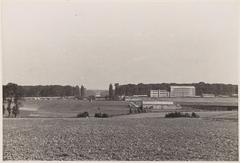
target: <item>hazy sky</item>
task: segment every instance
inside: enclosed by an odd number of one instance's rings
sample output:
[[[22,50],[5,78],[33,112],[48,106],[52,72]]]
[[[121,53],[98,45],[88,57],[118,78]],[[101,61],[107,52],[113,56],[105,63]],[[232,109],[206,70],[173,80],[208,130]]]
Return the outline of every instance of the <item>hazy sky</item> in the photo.
[[[158,83],[167,82],[186,83],[203,81],[213,83],[229,83],[236,84],[238,80],[238,18],[237,1],[228,0],[224,1],[218,0],[125,0],[3,0],[2,24],[3,74],[3,83],[14,82],[21,85],[53,84],[68,85],[79,85],[83,84],[88,88],[108,88],[109,83],[119,82],[120,84],[133,83]]]

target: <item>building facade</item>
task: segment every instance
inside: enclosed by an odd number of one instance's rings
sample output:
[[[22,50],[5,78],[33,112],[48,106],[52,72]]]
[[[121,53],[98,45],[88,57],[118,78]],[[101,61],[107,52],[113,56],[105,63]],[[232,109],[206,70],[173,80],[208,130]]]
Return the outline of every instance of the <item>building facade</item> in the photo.
[[[213,94],[202,94],[202,97],[215,97],[215,95]]]
[[[169,97],[169,92],[165,90],[159,90],[159,97]]]
[[[170,91],[171,89],[170,94],[170,96],[173,97],[195,97],[195,87],[193,86],[170,86]]]
[[[173,102],[171,101],[142,101],[142,107],[145,109],[158,109],[156,110],[163,109],[175,109],[177,108]]]
[[[165,97],[169,97],[169,92],[165,90],[150,90],[150,97],[154,98]]]
[[[158,90],[150,90],[150,97],[154,98],[158,98],[159,93]]]

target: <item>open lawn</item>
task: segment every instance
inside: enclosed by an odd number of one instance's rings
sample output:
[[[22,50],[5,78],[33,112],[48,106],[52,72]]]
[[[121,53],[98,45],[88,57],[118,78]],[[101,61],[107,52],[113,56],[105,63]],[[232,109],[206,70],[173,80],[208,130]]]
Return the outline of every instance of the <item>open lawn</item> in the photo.
[[[106,113],[110,115],[118,115],[125,114],[129,113],[128,103],[127,103],[123,101],[94,101],[90,103],[90,102],[86,101],[69,99],[55,99],[51,100],[28,100],[22,101],[23,106],[20,109],[20,117],[76,117],[78,113],[87,111],[88,113],[89,111],[90,116],[94,116],[95,113],[101,112]]]
[[[78,118],[16,118],[18,119],[6,118],[3,121],[3,156],[4,160],[210,160],[231,160],[238,161],[238,131],[237,112],[211,112],[208,115],[205,111],[203,118],[177,118],[171,119],[160,117],[144,116],[140,118],[136,118],[125,116],[116,117],[104,119],[90,118],[76,119]],[[229,116],[236,120],[228,120]],[[146,115],[151,113],[138,114],[141,115]]]
[[[76,117],[78,113],[86,111],[90,113],[90,116],[94,116],[94,114],[101,111],[110,115],[121,115],[129,113],[128,102],[122,101],[94,101],[91,103],[87,101],[68,99],[53,99],[51,100],[28,100],[22,101],[23,106],[20,109],[20,117]],[[206,104],[223,105],[237,106],[238,104],[237,98],[162,98],[157,100],[173,101],[180,104],[195,105],[202,105]],[[185,110],[187,109],[182,109]]]

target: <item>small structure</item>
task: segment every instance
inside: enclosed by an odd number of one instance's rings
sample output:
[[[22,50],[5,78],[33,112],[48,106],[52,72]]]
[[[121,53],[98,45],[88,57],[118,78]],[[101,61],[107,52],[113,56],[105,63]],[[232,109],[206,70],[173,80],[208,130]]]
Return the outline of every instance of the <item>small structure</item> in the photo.
[[[217,97],[227,98],[231,96],[228,95],[218,95]]]
[[[101,92],[96,92],[95,95],[95,97],[101,97]]]
[[[98,101],[105,101],[106,99],[106,97],[100,96],[95,96],[95,100]]]
[[[208,98],[211,97],[215,97],[215,95],[213,94],[202,94],[202,97]]]
[[[232,97],[238,97],[238,94],[232,94]]]
[[[133,97],[148,97],[148,95],[133,95]]]

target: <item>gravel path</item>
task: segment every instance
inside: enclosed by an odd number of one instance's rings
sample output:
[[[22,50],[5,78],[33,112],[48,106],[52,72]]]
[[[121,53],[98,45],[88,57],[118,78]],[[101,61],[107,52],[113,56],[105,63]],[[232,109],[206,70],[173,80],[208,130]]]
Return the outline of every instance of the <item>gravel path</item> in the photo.
[[[119,118],[97,119],[92,118],[88,119],[52,118],[20,119],[3,119],[3,159],[6,160],[173,160],[222,160],[226,161],[231,160],[238,160],[238,123],[234,121],[218,121],[203,119],[184,118],[168,119],[156,117],[154,118]]]

